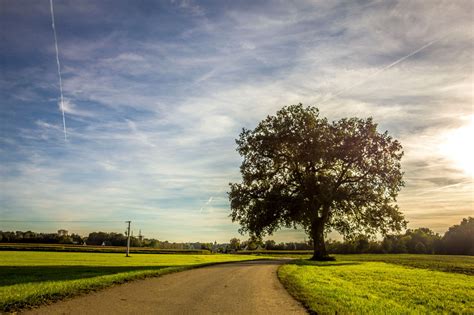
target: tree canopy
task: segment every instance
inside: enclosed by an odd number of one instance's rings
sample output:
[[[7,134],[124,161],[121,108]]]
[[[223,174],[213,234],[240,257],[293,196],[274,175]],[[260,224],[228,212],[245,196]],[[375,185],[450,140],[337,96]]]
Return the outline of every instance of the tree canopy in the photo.
[[[459,225],[455,225],[449,228],[449,229],[445,234],[443,238],[444,247],[447,254],[468,255],[474,255],[474,217],[469,217],[463,219]]]
[[[373,119],[345,118],[332,122],[320,116],[318,108],[299,105],[285,106],[273,116],[269,116],[258,124],[254,130],[243,129],[237,141],[237,150],[243,158],[241,167],[242,183],[231,183],[229,195],[232,220],[241,223],[241,232],[248,232],[259,237],[273,232],[282,227],[303,227],[312,239],[314,244],[314,259],[323,259],[327,256],[324,241],[324,234],[333,229],[346,236],[362,233],[366,234],[383,233],[400,230],[407,224],[395,203],[399,190],[403,185],[400,161],[403,155],[401,144],[386,133],[379,133]]]

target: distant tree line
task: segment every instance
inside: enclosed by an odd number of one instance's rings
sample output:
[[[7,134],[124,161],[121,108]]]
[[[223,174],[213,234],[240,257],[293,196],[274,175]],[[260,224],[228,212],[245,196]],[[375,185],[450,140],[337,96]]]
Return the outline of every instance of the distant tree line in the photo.
[[[40,233],[29,231],[24,232],[20,231],[13,232],[9,231],[0,231],[0,242],[5,243],[32,243],[55,244],[73,244],[84,245],[82,244],[93,245],[120,246],[126,246],[127,237],[123,234],[119,233],[95,232],[90,233],[88,236],[81,236],[77,234],[49,233]],[[131,246],[140,246],[141,239],[131,236]]]
[[[77,234],[65,235],[61,235],[57,233],[40,233],[29,231],[24,232],[20,231],[12,232],[14,231],[0,231],[0,242],[5,243],[31,243],[54,244],[78,244],[83,242],[83,237]]]
[[[331,254],[348,254],[371,253],[401,253],[424,254],[474,255],[474,218],[470,217],[462,220],[461,224],[450,227],[443,237],[428,228],[408,229],[405,233],[388,235],[381,240],[374,240],[364,235],[360,235],[343,241],[338,241],[330,240],[326,242],[327,251]],[[273,240],[262,241],[252,237],[247,241],[242,242],[235,238],[230,241],[230,248],[234,250],[255,250],[259,249],[274,250],[307,250],[312,249],[312,242],[303,242],[277,243]]]
[[[374,240],[364,235],[360,235],[343,241],[330,240],[326,242],[327,251],[332,254],[383,253],[445,254],[460,255],[474,255],[474,216],[462,220],[460,224],[452,226],[442,237],[428,228],[408,229],[405,233],[388,235],[381,240]],[[253,236],[244,241],[234,238],[228,243],[221,244],[196,242],[192,243],[178,243],[140,237],[131,236],[131,247],[150,247],[160,249],[204,249],[216,252],[235,252],[241,250],[257,250],[261,249],[272,250],[311,250],[313,246],[312,242],[283,242],[277,243],[273,240],[263,240]],[[78,234],[44,233],[38,233],[30,231],[22,232],[23,231],[9,232],[0,231],[0,243],[34,243],[57,244],[78,244],[116,246],[126,246],[127,236],[121,233],[93,232],[84,238]]]
[[[263,241],[254,237],[252,237],[245,241],[239,241],[241,240],[233,237],[227,247],[227,251],[252,250],[266,249],[267,250],[311,250],[313,247],[311,242],[283,242],[277,243],[273,240],[267,240]]]
[[[77,234],[68,234],[66,230],[61,230],[56,233],[40,233],[29,231],[0,231],[0,243],[25,243],[58,244],[67,244],[103,246],[126,246],[127,240],[126,234],[111,232],[92,232],[87,236],[81,236]],[[226,252],[228,244],[206,243],[197,242],[189,243],[179,243],[159,240],[151,238],[145,238],[141,235],[137,236],[130,236],[130,245],[133,247],[149,247],[159,249],[183,249],[198,250],[202,249],[217,252]],[[66,234],[60,233],[61,231],[66,232]]]

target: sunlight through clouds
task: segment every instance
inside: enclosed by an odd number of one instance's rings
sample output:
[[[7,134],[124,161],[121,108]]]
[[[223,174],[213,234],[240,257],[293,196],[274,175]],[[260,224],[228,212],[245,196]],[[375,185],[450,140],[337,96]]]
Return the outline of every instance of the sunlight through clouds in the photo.
[[[453,161],[455,166],[463,171],[470,176],[474,176],[474,150],[473,146],[474,134],[474,115],[472,115],[463,119],[463,124],[461,127],[451,130],[440,136],[440,142],[439,149],[442,154],[452,161]]]

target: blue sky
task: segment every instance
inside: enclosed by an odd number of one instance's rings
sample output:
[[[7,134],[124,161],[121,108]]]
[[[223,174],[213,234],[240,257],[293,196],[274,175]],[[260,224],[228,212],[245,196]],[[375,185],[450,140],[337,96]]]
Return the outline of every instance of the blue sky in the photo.
[[[139,228],[147,236],[176,241],[225,241],[237,235],[238,226],[229,220],[228,183],[239,180],[240,158],[235,150],[235,140],[242,127],[253,128],[262,119],[285,105],[302,103],[319,107],[323,116],[333,119],[349,116],[372,117],[401,142],[406,152],[403,162],[406,185],[399,197],[399,205],[413,227],[426,226],[443,233],[449,226],[474,213],[472,168],[473,82],[473,4],[469,1],[106,1],[55,1],[55,16],[63,83],[68,142],[63,139],[56,60],[49,1],[0,0],[0,159],[0,215],[3,220],[64,220],[91,221],[132,220],[137,234]],[[125,225],[119,222],[87,223],[29,222],[1,223],[0,229],[49,231],[64,228],[81,233],[97,230],[122,231]],[[277,240],[303,240],[302,232],[282,231],[272,237]]]

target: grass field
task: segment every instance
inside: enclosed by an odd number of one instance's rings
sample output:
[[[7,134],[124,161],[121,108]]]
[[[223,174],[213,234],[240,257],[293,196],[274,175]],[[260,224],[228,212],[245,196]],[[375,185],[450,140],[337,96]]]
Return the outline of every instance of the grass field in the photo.
[[[417,268],[418,268],[466,274],[470,275],[474,275],[474,257],[470,256],[442,255],[430,255],[408,254],[346,254],[344,255],[340,254],[338,255],[330,255],[335,257],[337,261],[364,261],[383,262]],[[284,257],[298,259],[309,259],[312,255],[312,251],[271,251],[261,250],[259,251],[253,251],[253,255],[262,255],[266,257]],[[243,255],[252,254],[252,251],[242,251],[238,253]]]
[[[408,313],[474,313],[474,257],[462,256],[418,255],[375,255],[336,255],[337,260],[333,262],[311,262],[302,259],[294,261],[281,267],[278,274],[285,287],[310,310],[321,314],[346,313],[387,313],[391,314]],[[272,252],[264,252],[265,256],[246,255],[136,254],[129,258],[124,257],[123,253],[87,253],[65,252],[11,251],[0,251],[0,311],[11,311],[60,299],[134,279],[160,275],[214,263],[247,260],[272,255]],[[288,256],[287,252],[273,255],[274,257]],[[302,253],[298,257],[310,257]]]
[[[374,313],[395,314],[446,313],[463,313],[470,314],[474,313],[474,257],[460,256],[407,255],[337,255],[337,260],[333,262],[312,262],[305,260],[297,260],[283,266],[279,269],[278,274],[281,280],[290,293],[304,304],[310,311],[320,314]]]
[[[2,243],[0,246],[0,251],[43,251],[52,252],[50,251],[59,252],[90,252],[113,253],[125,253],[125,246],[99,246],[89,245],[85,246],[81,245],[65,244],[47,244],[25,243]],[[196,249],[191,250],[183,249],[163,249],[144,247],[130,247],[130,253],[166,254],[210,254],[210,250],[204,250]]]
[[[243,255],[195,255],[185,254],[181,255],[171,254],[164,255],[148,254],[137,254],[127,258],[122,254],[106,253],[79,253],[18,251],[1,251],[0,256],[0,311],[10,311],[51,301],[135,279],[164,274],[210,264],[254,259],[259,257]]]

